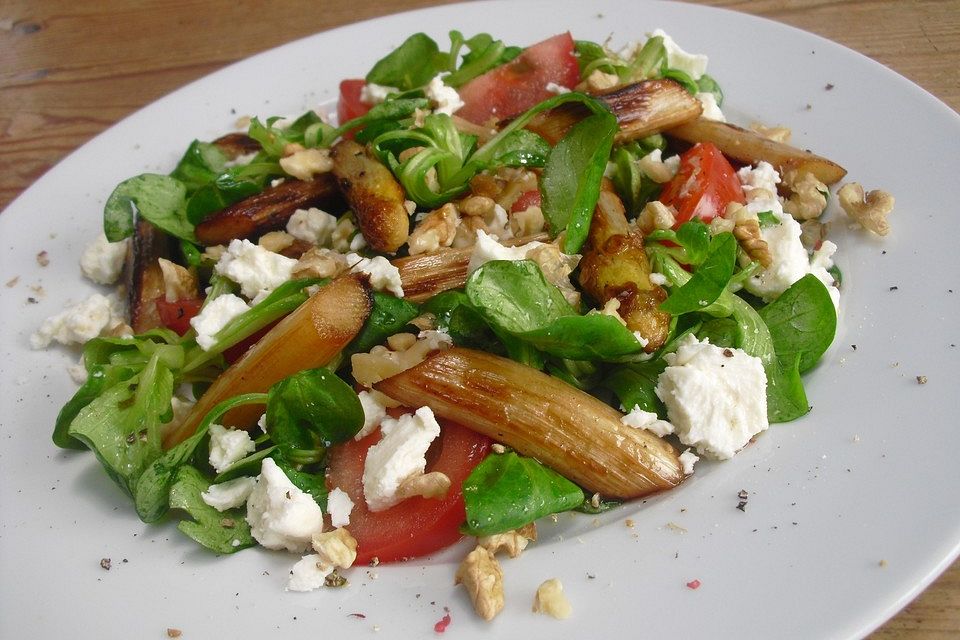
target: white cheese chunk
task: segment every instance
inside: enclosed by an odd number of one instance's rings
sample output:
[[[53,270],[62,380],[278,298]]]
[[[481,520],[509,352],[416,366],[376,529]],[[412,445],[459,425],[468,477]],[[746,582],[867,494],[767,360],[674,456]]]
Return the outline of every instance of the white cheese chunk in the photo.
[[[253,490],[247,501],[247,521],[250,525],[253,537],[263,546],[270,549],[286,549],[292,552],[302,552],[311,546],[313,534],[323,531],[323,513],[313,497],[296,487],[271,458],[265,458],[261,466],[261,473]]]
[[[360,97],[361,102],[368,105],[373,106],[384,102],[389,94],[399,92],[398,88],[372,83],[366,83],[361,90]]]
[[[670,35],[658,28],[652,33],[647,35],[651,37],[659,36],[663,38],[663,42],[666,53],[668,67],[674,69],[682,71],[688,75],[695,81],[700,79],[706,71],[709,59],[706,55],[689,53],[680,48]]]
[[[209,428],[210,441],[209,448],[209,462],[216,472],[220,473],[242,458],[255,451],[256,445],[245,430],[241,429],[226,428],[218,424],[211,424]]]
[[[747,444],[752,437],[768,428],[766,400],[766,378],[761,361],[739,349],[727,349],[710,344],[708,340],[699,341],[690,333],[680,340],[677,352],[663,356],[669,365],[659,377],[655,392],[666,405],[669,419],[682,443],[695,448],[700,455],[719,460],[728,459]]]
[[[323,586],[326,578],[335,568],[331,565],[325,563],[319,554],[307,554],[290,569],[286,591],[307,592]]]
[[[354,506],[354,503],[347,493],[338,487],[336,487],[329,492],[327,499],[327,511],[331,519],[331,525],[335,528],[344,527],[350,524],[350,515]]]
[[[382,511],[398,503],[397,491],[401,483],[411,476],[424,474],[426,466],[426,453],[431,443],[440,433],[440,427],[429,407],[422,407],[413,414],[406,414],[397,419],[385,418],[381,424],[382,439],[368,450],[362,479],[365,501],[371,511]]]
[[[362,272],[370,276],[370,285],[375,289],[382,291],[387,291],[399,298],[404,297],[399,270],[382,256],[376,256],[372,258],[364,258],[355,253],[347,253],[346,258],[348,264],[352,265],[351,272],[356,273]]]
[[[297,261],[266,249],[247,240],[233,239],[213,269],[218,273],[240,285],[242,295],[256,303],[278,286],[291,279],[291,273]]]
[[[256,478],[244,476],[210,486],[207,491],[201,493],[201,497],[206,504],[221,512],[242,506],[248,499],[256,484]]]
[[[675,155],[662,160],[662,151],[659,149],[655,149],[641,158],[638,162],[639,167],[642,173],[657,183],[664,183],[670,181],[677,174],[679,167],[679,156]]]
[[[216,342],[216,334],[222,329],[234,318],[242,314],[250,309],[249,305],[241,298],[233,294],[223,294],[204,305],[200,312],[190,320],[190,324],[197,333],[197,344],[205,351],[213,347]]]
[[[364,423],[360,430],[354,437],[355,440],[359,440],[365,437],[374,431],[380,424],[387,414],[387,404],[385,404],[386,396],[376,391],[368,390],[358,392],[358,396],[364,413]]]
[[[700,457],[695,454],[688,447],[679,457],[679,461],[681,465],[682,472],[686,475],[691,475],[694,471],[694,464],[699,461]]]
[[[123,268],[129,244],[129,238],[113,243],[109,242],[102,231],[97,238],[86,247],[80,259],[80,265],[82,274],[89,279],[98,284],[109,285],[117,281]]]
[[[35,349],[47,348],[53,341],[66,345],[76,344],[81,345],[90,340],[103,334],[107,331],[124,323],[123,306],[116,293],[106,296],[95,293],[83,301],[68,307],[59,313],[45,320],[38,331],[31,335],[30,340],[31,347]]]
[[[674,426],[668,421],[660,420],[656,413],[646,411],[635,405],[632,410],[621,418],[621,423],[628,426],[649,431],[660,437],[674,433]]]
[[[707,92],[699,92],[694,96],[701,102],[703,109],[701,115],[704,119],[722,122],[726,122],[726,119],[717,102],[716,97],[713,93]]]
[[[525,260],[530,252],[544,245],[544,243],[537,241],[532,241],[518,246],[508,247],[501,244],[496,237],[488,234],[484,231],[478,229],[476,233],[477,239],[468,266],[468,273],[472,273],[485,263],[496,260]]]
[[[337,218],[331,214],[313,207],[308,209],[299,209],[293,213],[286,225],[286,232],[298,239],[316,245],[327,245],[331,240],[333,232],[337,225]]]
[[[451,116],[466,104],[461,99],[457,91],[452,87],[447,86],[443,81],[442,77],[438,73],[428,84],[425,88],[425,92],[426,96],[434,106],[434,112]]]

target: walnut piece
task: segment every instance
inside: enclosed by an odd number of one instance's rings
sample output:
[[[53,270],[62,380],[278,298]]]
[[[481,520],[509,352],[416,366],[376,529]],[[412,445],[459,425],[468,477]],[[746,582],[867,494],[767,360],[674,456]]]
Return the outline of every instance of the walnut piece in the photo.
[[[174,302],[178,300],[198,297],[198,288],[196,276],[184,267],[163,258],[159,258],[158,262],[163,278],[166,302]]]
[[[274,253],[279,253],[288,248],[295,242],[296,238],[285,231],[271,231],[260,237],[258,241],[258,245]]]
[[[595,69],[586,79],[586,88],[593,92],[603,92],[617,86],[620,82],[619,77],[615,74],[609,74],[604,72],[599,69]]]
[[[294,267],[291,273],[292,278],[333,278],[345,271],[349,268],[346,257],[339,252],[324,248],[314,247],[303,254]]]
[[[890,193],[880,190],[873,190],[865,194],[862,186],[854,182],[842,186],[837,194],[841,206],[848,216],[870,231],[882,236],[888,235],[890,229],[887,217],[894,207],[895,199]]]
[[[539,613],[544,613],[558,619],[566,619],[572,614],[572,607],[564,594],[562,585],[559,580],[554,578],[546,580],[538,587],[535,598],[533,607],[533,611]]]
[[[370,387],[375,383],[404,371],[422,362],[430,352],[440,349],[449,348],[452,344],[449,337],[439,332],[429,332],[424,337],[420,338],[410,347],[402,350],[393,350],[381,345],[373,347],[370,352],[353,354],[351,358],[352,374],[357,382],[366,387]]]
[[[541,207],[533,205],[523,210],[510,213],[510,227],[515,237],[520,237],[537,234],[543,231],[545,226],[545,219],[543,215]]]
[[[434,253],[442,247],[451,247],[456,236],[456,231],[461,221],[457,207],[451,203],[446,203],[441,207],[427,214],[417,225],[408,238],[409,255]]]
[[[474,550],[469,553],[460,565],[456,573],[455,584],[463,584],[467,591],[477,614],[485,620],[492,620],[504,607],[503,572],[493,553],[478,545]]]
[[[536,248],[528,252],[527,259],[537,262],[546,280],[560,289],[568,303],[575,307],[579,307],[580,299],[580,292],[573,285],[570,279],[570,275],[579,263],[581,256],[576,254],[572,255],[561,252],[557,244],[549,243]]]
[[[810,172],[799,172],[793,168],[784,172],[780,185],[791,193],[784,203],[783,209],[796,219],[801,221],[817,218],[823,213],[826,207],[828,188],[824,183],[820,181]]]
[[[314,175],[329,172],[334,168],[329,149],[310,148],[297,150],[292,154],[280,159],[280,166],[286,173],[295,178],[305,181],[311,181]]]
[[[451,488],[451,479],[442,472],[436,471],[425,474],[415,474],[402,481],[397,490],[396,494],[401,500],[413,497],[434,498],[445,498]]]
[[[638,216],[636,220],[637,225],[641,232],[646,235],[657,229],[671,229],[676,222],[676,211],[672,206],[668,206],[658,201],[652,201],[646,204],[644,208]]]
[[[754,260],[760,263],[764,268],[768,268],[772,263],[772,257],[767,242],[762,238],[758,219],[737,219],[732,233],[746,253]]]
[[[537,538],[537,532],[535,523],[530,523],[518,529],[487,536],[478,537],[477,541],[478,545],[495,554],[500,551],[504,551],[512,558],[518,557],[526,547],[530,541],[535,541]]]
[[[345,568],[352,566],[356,558],[357,542],[347,529],[341,527],[327,532],[315,533],[312,538],[313,548],[320,557],[322,564],[334,567]]]

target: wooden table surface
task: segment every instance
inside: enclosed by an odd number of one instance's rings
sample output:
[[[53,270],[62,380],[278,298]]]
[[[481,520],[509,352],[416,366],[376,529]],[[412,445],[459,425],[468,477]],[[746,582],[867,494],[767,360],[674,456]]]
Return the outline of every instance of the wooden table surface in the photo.
[[[291,1],[271,5],[237,0],[174,0],[158,1],[100,0],[90,3],[59,0],[0,0],[0,210],[64,156],[126,115],[186,83],[254,53],[309,34],[371,17],[442,3],[436,0],[382,0],[376,3],[355,0]],[[960,0],[711,0],[706,3],[767,17],[826,37],[865,54],[911,79],[954,109],[960,111]],[[960,637],[960,561],[871,638],[881,640]]]

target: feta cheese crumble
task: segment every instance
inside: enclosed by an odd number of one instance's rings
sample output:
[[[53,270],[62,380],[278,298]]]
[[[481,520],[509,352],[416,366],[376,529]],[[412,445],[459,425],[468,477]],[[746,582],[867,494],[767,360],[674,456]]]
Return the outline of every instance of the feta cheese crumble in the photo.
[[[713,93],[705,92],[698,92],[695,96],[701,103],[703,109],[701,115],[704,119],[722,122],[726,122],[726,119]]]
[[[313,207],[308,209],[299,209],[295,211],[288,221],[286,228],[287,233],[300,240],[316,245],[326,245],[331,241],[332,235],[337,225],[337,218],[331,214]]]
[[[360,94],[360,101],[368,105],[373,106],[381,103],[385,101],[389,94],[399,92],[398,88],[372,83],[365,83]]]
[[[323,513],[313,497],[296,487],[270,457],[262,461],[260,477],[247,501],[247,521],[250,525],[253,537],[263,546],[269,549],[285,549],[292,552],[302,552],[310,547],[313,534],[323,531]]]
[[[663,44],[666,52],[667,67],[685,72],[696,82],[705,74],[709,59],[706,55],[689,53],[680,48],[670,35],[659,28],[647,36],[652,37],[660,36],[663,40]]]
[[[700,455],[719,460],[729,459],[749,442],[752,437],[768,428],[766,397],[766,377],[761,361],[740,349],[723,348],[710,344],[709,340],[699,341],[690,333],[681,339],[677,352],[663,356],[668,365],[658,380],[655,393],[666,404],[669,419],[682,443],[695,448]]]
[[[308,592],[323,586],[326,578],[335,568],[331,565],[325,563],[319,554],[309,554],[302,557],[290,570],[286,590],[298,592]]]
[[[213,347],[216,342],[216,334],[222,329],[234,318],[249,310],[250,306],[241,298],[233,294],[222,294],[203,306],[199,314],[190,319],[190,325],[197,333],[197,343],[200,348],[206,351]]]
[[[346,492],[337,487],[330,491],[327,498],[327,511],[331,519],[331,525],[335,528],[343,527],[350,524],[350,515],[355,504]]]
[[[241,429],[226,428],[218,424],[211,424],[209,428],[210,441],[209,448],[209,462],[216,472],[220,473],[256,449],[256,445],[245,430]]]
[[[207,491],[201,493],[202,500],[208,505],[221,512],[242,506],[248,499],[256,484],[256,478],[243,476],[222,483],[211,485]]]
[[[122,271],[129,244],[129,238],[113,243],[109,242],[102,231],[97,238],[86,247],[80,259],[80,265],[82,274],[93,282],[104,285],[110,285],[116,282]]]
[[[431,443],[440,433],[440,428],[430,407],[421,407],[413,414],[406,414],[396,419],[388,417],[381,422],[382,439],[367,451],[362,480],[365,500],[371,512],[382,511],[400,502],[397,491],[402,482],[412,476],[424,474],[426,466],[426,453]]]
[[[638,160],[638,165],[642,173],[654,181],[661,184],[668,182],[675,177],[679,169],[680,157],[675,155],[662,160],[662,151],[659,149],[655,149]]]
[[[679,457],[682,472],[686,475],[691,475],[694,471],[694,464],[699,461],[700,457],[695,454],[688,447]]]
[[[670,422],[661,420],[656,413],[646,411],[635,405],[632,410],[621,418],[621,423],[628,426],[649,431],[660,437],[674,433],[674,427]]]
[[[543,242],[537,241],[532,241],[525,244],[509,247],[503,245],[493,236],[480,229],[475,232],[477,237],[468,266],[468,274],[471,274],[484,264],[496,260],[525,260],[530,252],[540,247],[545,246]]]
[[[355,440],[359,440],[365,437],[374,431],[380,424],[387,414],[386,410],[388,405],[384,402],[388,398],[383,394],[373,390],[363,390],[358,393],[358,397],[360,401],[364,414],[364,424],[354,437]]]
[[[372,258],[365,258],[355,253],[348,253],[345,258],[351,266],[351,273],[366,273],[370,278],[370,285],[375,289],[389,292],[400,298],[404,297],[399,270],[382,256],[376,256]]]
[[[447,86],[443,81],[443,78],[438,73],[428,84],[425,88],[425,92],[426,96],[435,107],[435,113],[451,116],[466,104],[461,99],[458,92],[452,87]]]
[[[240,285],[242,295],[255,303],[260,301],[274,289],[291,278],[291,273],[297,261],[263,248],[245,239],[241,240],[233,239],[213,269],[218,273]]]
[[[81,345],[94,338],[102,335],[107,331],[124,324],[123,305],[117,294],[113,293],[107,296],[95,293],[83,301],[69,307],[44,321],[38,331],[31,335],[30,344],[33,349],[47,348],[53,341],[65,345],[77,344]]]

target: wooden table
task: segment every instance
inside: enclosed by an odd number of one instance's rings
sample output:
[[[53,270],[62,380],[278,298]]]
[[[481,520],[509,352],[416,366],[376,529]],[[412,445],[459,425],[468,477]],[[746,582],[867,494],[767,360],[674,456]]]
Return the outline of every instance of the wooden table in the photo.
[[[90,3],[59,0],[0,0],[0,210],[61,158],[126,115],[186,83],[254,53],[315,32],[380,15],[436,4],[444,0],[383,0],[376,3],[353,0],[289,1],[269,6],[232,0],[178,0],[156,1],[100,0]],[[822,35],[867,55],[905,75],[956,110],[960,110],[960,0],[756,0],[710,0],[706,3],[764,16]],[[960,633],[960,565],[956,564],[909,606],[871,637],[882,640],[959,637]]]

